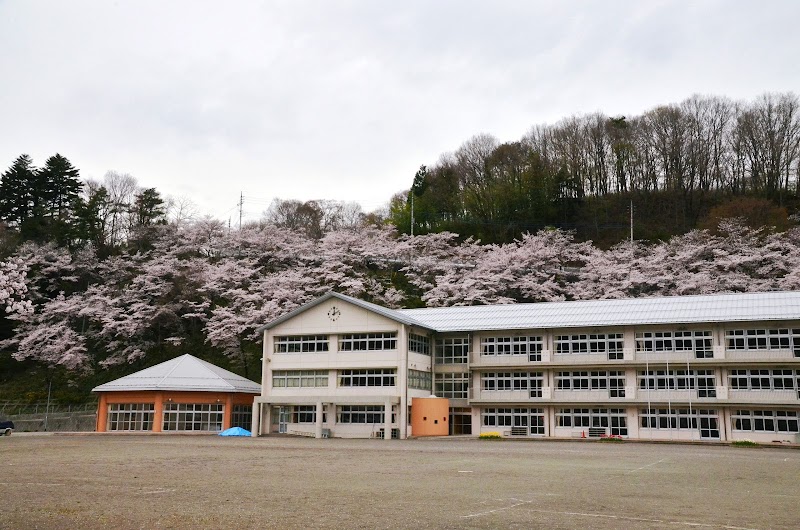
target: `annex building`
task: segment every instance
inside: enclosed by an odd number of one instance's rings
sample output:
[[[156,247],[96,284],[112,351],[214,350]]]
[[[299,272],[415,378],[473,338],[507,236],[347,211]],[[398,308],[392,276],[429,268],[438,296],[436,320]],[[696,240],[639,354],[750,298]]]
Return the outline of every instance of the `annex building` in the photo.
[[[446,422],[449,434],[473,434],[494,430],[505,436],[574,437],[618,436],[624,438],[671,440],[740,440],[797,442],[800,431],[800,292],[755,293],[394,310],[336,293],[325,295],[264,326],[263,391],[255,400],[253,435],[283,432],[313,436],[405,438],[412,435],[412,399],[435,395],[449,400]]]
[[[193,356],[186,354],[96,387],[92,391],[99,394],[96,432],[133,431],[172,432],[198,431],[203,432],[217,432],[233,427],[241,427],[249,430],[251,424],[253,398],[261,393],[259,384]]]

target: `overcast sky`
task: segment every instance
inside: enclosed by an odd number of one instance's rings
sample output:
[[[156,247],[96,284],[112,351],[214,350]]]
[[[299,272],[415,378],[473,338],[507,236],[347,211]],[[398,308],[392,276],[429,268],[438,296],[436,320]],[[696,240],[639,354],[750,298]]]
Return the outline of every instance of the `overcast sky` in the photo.
[[[479,1],[291,1],[239,2],[0,0],[0,172],[22,153],[30,154],[38,166],[56,151],[69,158],[85,178],[101,179],[108,170],[132,174],[143,187],[155,187],[164,195],[190,198],[202,212],[223,219],[233,216],[242,191],[246,218],[258,219],[272,198],[355,200],[368,212],[386,203],[395,192],[408,188],[419,165],[432,163],[477,133],[490,133],[502,141],[517,141],[535,124],[552,123],[568,115],[600,111],[610,115],[633,114],[698,93],[750,100],[767,91],[800,91],[800,1],[595,1],[591,2]]]

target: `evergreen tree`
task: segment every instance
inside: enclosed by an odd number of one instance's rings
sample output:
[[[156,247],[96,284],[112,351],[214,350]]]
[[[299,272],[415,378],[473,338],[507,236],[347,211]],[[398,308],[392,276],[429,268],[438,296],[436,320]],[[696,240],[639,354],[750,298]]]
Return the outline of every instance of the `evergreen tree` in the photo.
[[[79,171],[73,167],[68,159],[57,153],[46,160],[45,165],[41,170],[41,176],[40,181],[43,187],[42,192],[46,214],[44,215],[64,221],[68,220],[72,213],[76,201],[82,188],[82,184],[79,179]]]
[[[23,154],[17,158],[9,169],[0,176],[0,219],[12,227],[19,228],[33,214],[35,180],[38,171],[34,166],[30,155]]]
[[[159,193],[155,188],[147,188],[136,194],[133,206],[133,219],[136,227],[150,226],[156,224],[166,224],[166,211],[164,202]]]

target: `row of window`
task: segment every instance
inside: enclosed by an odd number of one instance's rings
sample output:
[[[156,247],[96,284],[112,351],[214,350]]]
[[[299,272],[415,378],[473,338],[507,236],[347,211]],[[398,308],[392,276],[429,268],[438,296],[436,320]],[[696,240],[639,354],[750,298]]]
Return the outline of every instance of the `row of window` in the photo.
[[[712,331],[708,330],[658,331],[636,332],[635,337],[636,352],[692,352],[695,358],[713,358]],[[728,350],[792,350],[800,357],[800,329],[747,329],[727,330],[724,335]],[[554,338],[555,354],[604,354],[610,359],[622,359],[623,337],[622,333],[597,333],[559,335]],[[481,356],[503,356],[507,355],[528,356],[530,362],[541,361],[541,353],[544,347],[543,336],[497,336],[481,338]],[[392,350],[397,349],[397,337],[395,332],[379,333],[348,334],[339,336],[339,351]],[[275,336],[274,341],[274,353],[305,353],[329,351],[328,335],[299,335],[295,336]],[[468,362],[469,337],[452,337],[436,340],[436,361],[442,364],[458,364]],[[408,351],[431,356],[431,342],[428,336],[412,333],[408,337]]]
[[[731,369],[728,376],[729,386],[732,390],[800,390],[800,370],[782,369]]]
[[[637,374],[639,390],[698,390],[699,397],[716,397],[716,379],[713,370],[649,370],[645,371],[639,371]]]
[[[162,431],[222,431],[223,419],[223,404],[189,404],[167,403],[164,405]],[[148,431],[152,430],[155,417],[155,405],[151,403],[125,403],[123,404],[110,404],[108,410],[108,420],[107,427],[109,431]],[[231,413],[231,426],[250,429],[251,421],[252,407],[248,405],[234,405]]]
[[[719,438],[718,411],[703,409],[653,409],[639,410],[640,427],[647,429],[700,430],[701,437]],[[625,409],[586,408],[561,409],[556,411],[556,422],[559,427],[611,429],[607,434],[626,436],[628,431],[627,426],[627,414]],[[800,432],[800,415],[797,411],[747,410],[738,410],[730,417],[734,431],[791,434]],[[487,427],[531,427],[530,434],[544,434],[544,409],[522,408],[484,408],[481,413],[483,425]]]
[[[625,397],[625,373],[622,371],[574,371],[570,372],[557,372],[555,379],[555,385],[558,390],[609,390],[609,397]]]
[[[397,340],[395,332],[380,333],[347,334],[339,336],[338,346],[340,351],[364,351],[397,350]],[[325,352],[329,351],[329,340],[327,335],[298,335],[296,336],[275,336],[274,343],[274,353],[306,353]]]
[[[623,359],[623,335],[620,333],[610,333],[608,334],[584,334],[562,335],[556,336],[555,341],[555,355],[570,354],[606,354],[608,359]]]
[[[435,375],[435,381],[434,394],[439,397],[443,397],[453,399],[468,399],[470,373],[439,373]]]
[[[644,429],[695,430],[699,429],[701,438],[719,438],[719,424],[717,410],[699,409],[648,408],[639,411],[640,426]]]
[[[658,369],[637,372],[639,390],[660,391],[698,391],[700,397],[716,397],[717,380],[713,369]],[[787,390],[792,391],[800,389],[800,370],[782,369],[729,369],[728,374],[728,385],[731,390]],[[559,390],[608,390],[611,397],[625,397],[625,372],[613,371],[558,371],[555,376],[555,387]],[[532,391],[531,397],[541,397],[541,390],[544,386],[544,372],[481,372],[481,389],[488,391]],[[396,371],[392,369],[362,369],[358,370],[340,370],[338,376],[338,385],[344,387],[370,386],[396,386]],[[275,370],[272,379],[274,388],[309,388],[329,386],[328,371],[302,370],[279,371]],[[457,399],[467,399],[470,375],[466,373],[436,374],[434,393],[439,396]],[[408,378],[409,388],[431,390],[432,373],[409,369]]]
[[[573,408],[571,409],[560,409],[556,411],[556,424],[560,427],[596,428],[611,429],[607,434],[618,436],[627,436],[628,432],[627,427],[627,415],[625,409],[613,408]]]
[[[519,356],[526,356],[529,362],[536,362],[541,361],[541,354],[543,347],[543,337],[539,336],[500,336],[496,337],[486,337],[481,340],[481,355],[486,356],[506,356],[510,355]]]
[[[544,410],[540,408],[486,408],[481,411],[482,422],[485,427],[510,427],[513,429],[521,429],[516,433],[521,434],[541,435],[545,434],[545,425]]]
[[[728,330],[725,335],[727,348],[731,350],[786,350],[791,349],[795,352],[795,356],[800,356],[800,329],[741,329],[739,330]]]
[[[695,358],[709,358],[713,357],[712,331],[657,331],[655,332],[639,332],[635,333],[636,352],[692,352]]]

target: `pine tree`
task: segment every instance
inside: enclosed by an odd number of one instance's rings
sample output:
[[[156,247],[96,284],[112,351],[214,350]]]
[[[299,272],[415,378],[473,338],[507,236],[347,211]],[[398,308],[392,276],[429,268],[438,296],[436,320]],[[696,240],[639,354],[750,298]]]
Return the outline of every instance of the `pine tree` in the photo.
[[[38,171],[34,166],[30,155],[23,154],[17,158],[9,169],[0,176],[0,219],[12,227],[18,228],[33,215],[34,199],[34,183]]]

